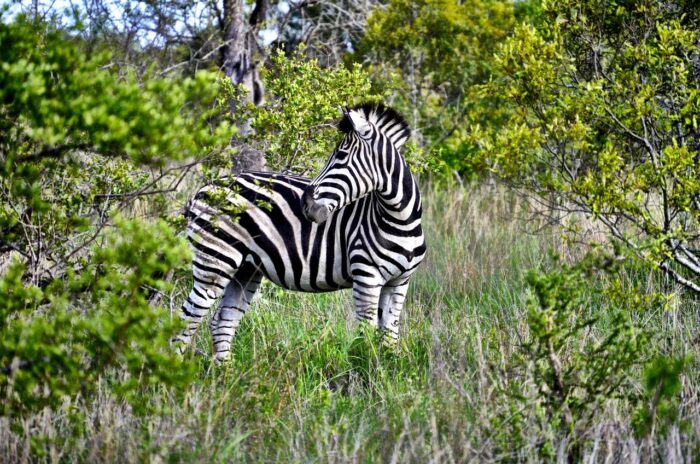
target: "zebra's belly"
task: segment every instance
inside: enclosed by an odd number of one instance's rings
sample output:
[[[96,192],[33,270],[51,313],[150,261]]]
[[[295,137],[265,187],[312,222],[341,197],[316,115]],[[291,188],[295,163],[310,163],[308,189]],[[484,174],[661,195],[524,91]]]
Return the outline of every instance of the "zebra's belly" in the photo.
[[[343,269],[338,265],[334,267],[332,262],[320,263],[316,261],[287,259],[283,264],[283,271],[279,272],[281,267],[266,256],[257,256],[250,260],[257,263],[260,270],[267,278],[277,285],[288,290],[316,293],[334,291],[353,287],[348,269]],[[347,260],[338,258],[343,264]]]

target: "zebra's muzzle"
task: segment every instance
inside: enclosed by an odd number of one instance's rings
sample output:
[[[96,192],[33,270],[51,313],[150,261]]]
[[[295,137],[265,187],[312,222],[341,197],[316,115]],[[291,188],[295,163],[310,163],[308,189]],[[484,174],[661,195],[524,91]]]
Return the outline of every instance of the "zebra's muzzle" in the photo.
[[[301,201],[303,214],[307,219],[316,223],[322,223],[327,220],[329,213],[328,207],[318,203],[314,197],[315,195],[315,186],[309,186],[304,192]]]

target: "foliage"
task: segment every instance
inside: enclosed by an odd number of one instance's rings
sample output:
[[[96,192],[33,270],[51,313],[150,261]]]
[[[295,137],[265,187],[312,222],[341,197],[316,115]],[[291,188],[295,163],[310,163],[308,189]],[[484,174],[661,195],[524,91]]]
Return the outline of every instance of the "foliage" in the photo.
[[[310,166],[319,167],[328,157],[337,143],[338,135],[330,121],[339,119],[342,108],[352,106],[361,102],[377,102],[381,100],[381,96],[373,92],[369,77],[357,64],[348,69],[340,65],[323,69],[316,60],[303,58],[303,49],[288,56],[280,49],[271,56],[271,68],[266,69],[263,76],[269,101],[263,107],[249,107],[254,132],[249,141],[266,153],[268,165],[275,169],[298,172]]]
[[[540,417],[542,430],[560,429],[568,439],[567,456],[575,461],[581,459],[581,450],[584,434],[607,401],[627,396],[635,401],[631,384],[633,377],[632,368],[642,362],[645,356],[649,356],[649,334],[634,324],[628,307],[609,305],[603,311],[595,308],[590,291],[594,272],[613,272],[617,266],[614,260],[606,257],[591,255],[573,266],[564,265],[549,273],[529,272],[526,279],[531,290],[527,302],[527,337],[522,345],[516,365],[529,371],[535,390],[532,394],[515,387],[519,399],[535,409]],[[589,336],[593,328],[602,323],[606,327],[597,336]],[[542,455],[552,458],[554,450],[543,445]]]
[[[139,83],[131,76],[118,76],[109,72],[109,54],[86,57],[78,45],[63,37],[60,31],[42,30],[21,16],[11,24],[2,24],[0,31],[2,69],[0,85],[3,108],[1,120],[3,151],[10,160],[17,163],[49,157],[57,157],[77,148],[107,156],[128,158],[138,163],[161,164],[170,159],[184,159],[216,146],[232,134],[230,127],[224,120],[214,124],[205,124],[221,114],[221,108],[211,105],[220,93],[215,76],[205,72],[181,81],[166,79],[147,79]]]
[[[3,398],[0,416],[21,417],[45,407],[56,408],[79,393],[87,401],[99,384],[98,379],[116,368],[118,373],[105,379],[113,391],[139,409],[146,405],[138,392],[151,385],[182,386],[188,382],[193,371],[168,348],[168,340],[178,329],[178,325],[163,323],[169,319],[162,311],[151,308],[148,303],[149,288],[167,289],[161,277],[168,269],[182,264],[190,254],[185,246],[162,221],[146,227],[142,222],[119,220],[104,246],[94,250],[91,259],[81,271],[70,273],[64,280],[56,281],[43,290],[22,281],[23,265],[15,262],[0,280],[0,393]]]
[[[682,389],[683,376],[691,366],[693,356],[687,355],[683,357],[660,356],[652,360],[647,366],[644,373],[644,393],[643,402],[635,412],[634,425],[636,433],[641,436],[649,436],[658,428],[662,434],[666,434],[670,428],[679,423],[684,429],[688,425],[687,421],[679,420],[679,406]]]
[[[700,182],[697,152],[700,145],[697,117],[700,112],[700,34],[698,30],[700,10],[695,2],[610,2],[573,1],[543,2],[543,19],[537,26],[521,25],[497,52],[497,70],[503,77],[483,87],[483,93],[503,96],[504,102],[515,107],[507,123],[480,134],[481,149],[493,170],[520,188],[537,193],[550,211],[587,213],[606,228],[609,235],[624,243],[629,252],[668,273],[677,283],[700,293],[700,258],[697,254]]]
[[[407,116],[412,127],[416,128],[424,139],[420,141],[430,151],[436,152],[443,161],[442,169],[455,169],[467,176],[475,174],[482,169],[470,134],[479,126],[498,127],[506,109],[497,105],[498,100],[488,97],[477,98],[477,85],[487,83],[494,74],[493,54],[497,45],[505,39],[514,25],[516,17],[516,7],[513,2],[498,0],[483,0],[464,2],[453,0],[393,0],[384,8],[376,8],[368,20],[366,33],[358,46],[353,58],[366,63],[375,81],[392,88],[391,95],[392,104]],[[519,8],[524,8],[530,2],[517,2]]]
[[[98,385],[106,382],[110,391],[130,400],[135,407],[145,406],[138,392],[149,385],[184,385],[192,371],[169,351],[168,340],[174,329],[163,312],[148,306],[148,293],[165,285],[163,275],[183,263],[187,250],[165,222],[120,219],[119,210],[136,217],[135,203],[141,196],[150,196],[153,210],[168,208],[161,196],[185,177],[174,162],[186,160],[189,167],[201,159],[215,155],[227,146],[233,131],[223,106],[217,103],[221,86],[212,73],[201,73],[192,78],[179,80],[111,73],[108,54],[87,55],[77,41],[41,21],[31,21],[20,15],[8,23],[0,22],[0,250],[5,265],[9,254],[18,259],[2,272],[0,303],[0,388],[4,399],[0,415],[22,418],[45,407],[55,408],[78,397],[89,402]]]
[[[73,265],[86,245],[84,238],[96,239],[98,234],[86,234],[92,226],[98,227],[109,221],[110,211],[125,207],[141,195],[151,195],[178,175],[172,161],[208,157],[227,145],[233,131],[219,105],[214,105],[221,87],[212,73],[199,73],[194,78],[181,80],[150,78],[140,83],[131,75],[120,76],[109,72],[109,55],[86,56],[78,44],[42,23],[32,23],[20,15],[12,24],[0,24],[0,182],[0,252],[16,251],[27,264],[27,272],[35,283],[51,278]]]

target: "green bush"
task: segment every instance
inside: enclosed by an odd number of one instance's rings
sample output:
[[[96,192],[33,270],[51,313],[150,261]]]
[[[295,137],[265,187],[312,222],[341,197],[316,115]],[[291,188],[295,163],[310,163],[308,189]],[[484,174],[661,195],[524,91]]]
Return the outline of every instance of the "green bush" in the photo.
[[[555,270],[548,272],[529,272],[526,278],[529,288],[527,300],[527,331],[514,365],[528,381],[520,385],[521,376],[510,392],[525,415],[533,410],[544,436],[561,433],[567,440],[567,455],[574,460],[580,459],[585,437],[584,430],[588,430],[607,402],[616,399],[636,400],[634,392],[635,368],[649,358],[649,334],[634,320],[631,308],[622,306],[613,301],[602,302],[604,282],[596,282],[596,274],[606,274],[617,267],[614,259],[591,255],[573,266],[559,263],[555,258]],[[543,441],[541,448],[542,457],[553,458],[555,451],[551,442]]]
[[[163,275],[186,262],[187,248],[163,220],[124,219],[119,212],[138,217],[136,202],[143,194],[158,201],[158,192],[180,176],[175,161],[200,159],[224,151],[234,131],[219,99],[227,95],[216,74],[202,73],[187,79],[168,79],[111,73],[108,54],[87,55],[78,41],[40,21],[30,21],[20,15],[11,22],[0,22],[0,252],[4,261],[11,252],[17,259],[0,275],[0,411],[0,415],[24,420],[44,408],[56,408],[74,401],[88,401],[99,383],[109,383],[109,391],[129,400],[137,410],[147,406],[139,392],[150,385],[184,386],[192,371],[188,364],[173,357],[167,343],[175,328],[163,310],[148,306],[149,293],[166,285]]]
[[[660,356],[653,359],[645,368],[643,381],[644,391],[641,403],[635,412],[633,419],[633,425],[638,436],[650,436],[657,430],[663,435],[668,431],[669,427],[680,423],[681,428],[686,428],[688,424],[684,421],[679,421],[679,400],[682,390],[682,377],[691,366],[692,357],[688,355],[682,357],[666,356]]]
[[[80,252],[98,235],[88,233],[91,226],[106,224],[112,212],[130,206],[141,196],[167,190],[181,174],[174,161],[203,159],[225,150],[234,131],[224,105],[216,103],[226,92],[218,77],[211,73],[199,73],[194,78],[166,79],[144,75],[140,81],[131,73],[121,76],[110,71],[108,54],[88,55],[75,40],[41,22],[31,22],[20,15],[11,23],[0,22],[0,253],[18,252],[26,266],[27,277],[37,284],[50,279],[76,265]]]
[[[264,69],[263,76],[266,88],[267,101],[264,106],[247,108],[253,130],[247,140],[264,152],[269,166],[276,170],[303,172],[310,168],[319,168],[333,150],[338,139],[338,134],[331,122],[340,118],[342,108],[352,106],[361,102],[379,102],[382,96],[374,92],[368,74],[357,64],[348,69],[341,65],[323,69],[316,60],[305,58],[301,50],[289,55],[278,49],[271,57],[271,67]]]
[[[432,157],[431,170],[451,177],[453,169],[465,177],[474,177],[484,173],[483,157],[479,156],[475,135],[479,134],[481,127],[497,130],[510,108],[502,103],[496,94],[481,94],[479,86],[499,77],[493,56],[497,48],[510,34],[518,17],[531,2],[514,2],[499,0],[475,0],[467,2],[452,0],[392,0],[384,7],[376,7],[368,18],[366,31],[351,58],[365,64],[375,83],[385,89],[393,105],[406,116],[411,126],[419,130],[418,145]]]
[[[700,141],[697,116],[700,112],[700,70],[697,66],[700,16],[699,3],[684,0],[624,2],[603,2],[595,0],[542,1],[543,20],[536,25],[518,24],[512,37],[502,43],[496,55],[496,70],[501,77],[483,86],[484,96],[498,96],[513,109],[500,127],[485,127],[478,138],[481,155],[493,171],[520,189],[537,194],[542,205],[555,218],[574,213],[587,215],[597,221],[608,237],[621,242],[632,256],[658,268],[687,289],[700,293],[700,259],[696,237],[700,222],[698,145]]]
[[[129,400],[133,406],[144,407],[137,392],[150,385],[182,386],[187,384],[192,371],[189,365],[174,355],[167,342],[179,328],[162,309],[150,308],[148,300],[149,288],[165,289],[166,284],[161,278],[165,271],[183,264],[189,255],[187,245],[162,221],[148,227],[139,221],[118,220],[114,229],[109,232],[104,246],[94,250],[92,257],[82,270],[69,272],[65,279],[55,281],[43,289],[25,283],[22,279],[24,267],[17,263],[12,265],[0,280],[0,393],[4,399],[0,408],[0,416],[21,417],[46,407],[56,408],[79,393],[86,402],[98,384],[98,378],[105,377],[114,393]]]

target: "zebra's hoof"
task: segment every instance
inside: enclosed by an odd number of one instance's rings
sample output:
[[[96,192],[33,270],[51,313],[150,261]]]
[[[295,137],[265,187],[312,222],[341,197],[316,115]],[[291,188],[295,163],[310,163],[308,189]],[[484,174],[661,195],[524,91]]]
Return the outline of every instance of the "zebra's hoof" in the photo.
[[[179,339],[174,339],[172,340],[171,341],[171,346],[176,353],[181,356],[185,355],[190,345],[186,343]]]
[[[380,341],[382,348],[391,351],[397,351],[398,347],[398,338],[396,334],[387,330],[380,330]]]
[[[228,353],[222,354],[218,353],[214,355],[213,359],[213,363],[216,365],[222,365],[226,363],[230,360],[230,353],[226,352]]]

